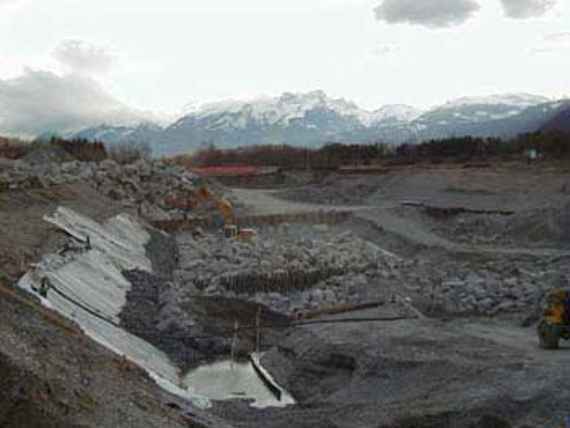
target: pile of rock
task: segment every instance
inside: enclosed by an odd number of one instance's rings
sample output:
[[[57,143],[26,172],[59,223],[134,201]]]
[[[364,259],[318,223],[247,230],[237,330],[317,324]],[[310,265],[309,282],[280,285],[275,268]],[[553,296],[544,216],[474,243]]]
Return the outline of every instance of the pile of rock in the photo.
[[[375,177],[370,175],[364,176],[352,176],[348,177],[335,174],[331,174],[317,183],[307,185],[300,188],[293,188],[279,193],[277,197],[292,201],[328,205],[362,205],[366,204],[369,197],[378,191],[378,181]]]
[[[441,305],[446,311],[454,313],[473,312],[488,315],[493,315],[500,312],[506,312],[520,310],[533,305],[538,301],[544,290],[537,284],[529,283],[527,279],[514,277],[502,278],[498,275],[487,272],[481,274],[470,273],[465,279],[448,279],[441,283],[436,303]]]
[[[298,310],[308,310],[343,304],[356,304],[398,296],[411,299],[412,304],[429,314],[492,315],[515,312],[529,315],[539,304],[543,295],[553,287],[568,286],[570,268],[561,260],[554,262],[538,258],[501,256],[486,260],[448,259],[436,261],[424,258],[403,260],[348,232],[319,232],[319,226],[299,225],[292,227],[282,225],[259,231],[258,239],[250,243],[227,239],[215,234],[195,239],[189,234],[180,234],[177,238],[180,255],[180,265],[175,277],[177,299],[194,294],[235,298],[261,303],[280,313],[292,313]]]
[[[495,315],[501,313],[518,312],[529,313],[536,308],[547,291],[555,287],[567,287],[570,270],[560,262],[552,263],[532,259],[514,260],[506,258],[497,258],[493,263],[482,263],[478,266],[459,262],[436,265],[418,263],[400,270],[398,274],[402,283],[422,297],[434,313]]]
[[[0,169],[0,190],[17,190],[37,188],[48,188],[52,186],[80,182],[88,182],[105,195],[113,199],[121,201],[126,205],[137,207],[142,215],[153,220],[169,219],[181,214],[180,209],[170,206],[167,202],[169,197],[175,195],[179,198],[192,198],[199,182],[198,177],[182,168],[154,161],[140,160],[131,164],[121,165],[112,160],[105,160],[101,162],[86,162],[72,161],[60,163],[56,162],[50,162],[43,164],[34,164],[19,160],[6,163]]]
[[[175,279],[183,293],[200,293],[210,296],[236,297],[262,303],[279,312],[291,312],[347,303],[359,303],[367,299],[366,286],[376,278],[386,276],[400,261],[397,257],[388,253],[372,243],[363,240],[350,233],[323,235],[320,239],[296,238],[285,234],[281,235],[274,230],[270,233],[261,233],[257,239],[251,242],[227,239],[215,234],[196,239],[190,234],[181,234],[177,237],[181,262]]]
[[[455,242],[463,243],[471,245],[485,245],[519,247],[568,247],[570,235],[570,205],[564,200],[552,202],[551,206],[518,212],[510,216],[495,214],[476,214],[464,213],[442,220],[437,221],[431,218],[423,217],[420,221],[427,221],[433,231]]]
[[[138,161],[132,164],[121,166],[109,159],[100,163],[93,177],[96,188],[104,194],[112,198],[137,205],[142,215],[153,220],[168,219],[182,215],[181,210],[168,204],[168,200],[173,196],[180,198],[192,199],[200,181],[198,177],[183,168],[164,164],[160,162],[154,162]]]

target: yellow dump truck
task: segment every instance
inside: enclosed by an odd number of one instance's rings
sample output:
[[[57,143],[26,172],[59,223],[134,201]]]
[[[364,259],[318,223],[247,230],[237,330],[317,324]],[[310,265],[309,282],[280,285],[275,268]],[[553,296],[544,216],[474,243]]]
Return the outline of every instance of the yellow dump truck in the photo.
[[[554,289],[547,295],[546,302],[546,306],[541,320],[538,325],[537,330],[540,347],[544,349],[557,349],[561,338],[566,340],[570,340],[570,290],[560,289]]]

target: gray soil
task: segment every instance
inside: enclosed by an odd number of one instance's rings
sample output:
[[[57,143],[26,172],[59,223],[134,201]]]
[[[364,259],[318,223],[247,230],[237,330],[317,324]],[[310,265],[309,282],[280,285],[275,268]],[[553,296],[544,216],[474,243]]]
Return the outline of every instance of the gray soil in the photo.
[[[568,389],[563,385],[569,373],[566,342],[558,353],[540,350],[533,324],[538,318],[544,294],[553,287],[568,285],[570,273],[566,262],[570,254],[564,244],[565,211],[564,174],[530,172],[470,171],[466,178],[463,171],[404,171],[378,177],[349,178],[337,177],[322,185],[275,192],[232,189],[232,194],[252,213],[264,214],[329,210],[353,210],[353,220],[327,229],[325,236],[290,225],[291,240],[297,231],[310,239],[322,239],[347,232],[401,256],[402,262],[368,274],[365,282],[354,282],[357,294],[382,298],[388,303],[376,309],[320,318],[335,319],[420,313],[420,318],[391,322],[350,322],[291,327],[262,360],[276,380],[293,394],[299,404],[285,409],[254,410],[239,402],[216,404],[214,412],[241,427],[558,427],[570,411]],[[476,210],[515,210],[515,215],[501,221],[510,222],[510,241],[484,239],[493,232],[484,225],[469,232],[480,239],[471,241],[468,233],[452,234],[453,218],[429,216],[417,208],[401,207],[402,200],[423,201],[442,208],[461,207]],[[559,221],[551,223],[560,229],[551,234],[542,232],[543,210],[550,210]],[[535,228],[516,228],[516,222],[523,218]],[[265,235],[262,227],[260,237],[270,240],[275,231]],[[344,192],[352,194],[347,198],[337,196]],[[356,281],[352,276],[346,276],[345,281]]]
[[[61,428],[74,427],[228,427],[227,423],[194,408],[188,403],[166,393],[141,369],[85,336],[77,326],[35,302],[31,296],[14,288],[11,284],[45,253],[57,250],[68,238],[44,220],[43,215],[50,214],[61,204],[100,222],[128,210],[120,202],[109,199],[87,183],[73,183],[32,189],[0,191],[0,338],[0,426],[8,428],[37,427]]]
[[[9,287],[0,285],[0,312],[2,316],[0,327],[0,426],[8,428],[35,427],[65,428],[70,427],[188,427],[191,421],[195,419],[197,427],[225,426],[223,422],[193,408],[182,400],[165,393],[139,368],[114,354],[82,334],[76,326],[45,309]]]
[[[296,408],[281,410],[268,410],[263,413],[246,412],[234,406],[223,406],[216,411],[223,417],[231,416],[236,426],[254,427],[265,421],[274,427],[297,426],[363,427],[462,427],[485,426],[484,421],[495,420],[506,426],[558,427],[568,411],[568,394],[563,384],[568,372],[566,365],[566,348],[555,355],[545,355],[534,348],[534,332],[525,330],[516,332],[510,327],[494,322],[456,320],[447,322],[423,319],[380,324],[375,323],[363,324],[349,323],[300,328],[290,331],[279,346],[266,355],[263,361],[277,379],[291,391],[300,402]]]
[[[231,353],[231,345],[234,321],[238,321],[243,325],[250,324],[257,314],[258,308],[262,308],[261,317],[266,323],[285,324],[289,322],[286,316],[278,314],[264,306],[242,299],[219,296],[201,296],[195,288],[174,280],[179,261],[179,250],[173,237],[151,229],[151,239],[147,245],[147,253],[152,262],[155,274],[136,270],[123,272],[133,287],[127,292],[127,303],[120,314],[121,324],[127,330],[141,337],[165,352],[183,373],[198,365],[222,358],[227,358]],[[255,333],[253,329],[242,334],[238,356],[245,357],[255,349],[253,344]],[[273,334],[266,337],[265,348],[274,343]]]
[[[570,412],[569,344],[564,342],[559,352],[538,349],[535,328],[545,293],[554,287],[568,286],[570,252],[566,246],[568,193],[566,171],[494,168],[481,170],[441,169],[394,169],[380,176],[352,177],[332,176],[317,184],[286,190],[224,189],[239,208],[238,215],[263,215],[334,211],[352,212],[351,219],[336,225],[303,224],[259,225],[254,243],[226,240],[214,231],[200,238],[184,232],[170,237],[155,231],[146,249],[156,273],[124,272],[133,285],[120,319],[125,327],[165,351],[183,372],[199,364],[229,356],[235,322],[240,323],[238,354],[243,356],[255,349],[255,318],[261,313],[263,365],[295,398],[298,404],[284,408],[254,409],[244,399],[218,403],[203,413],[161,391],[141,370],[83,336],[76,327],[7,286],[0,285],[0,338],[0,426],[101,427],[191,426],[291,428],[494,427],[559,427]],[[121,201],[111,201],[89,186],[74,184],[43,189],[1,192],[0,222],[6,237],[0,242],[1,282],[16,278],[24,266],[65,239],[40,219],[58,204],[67,205],[99,220],[122,211]],[[334,315],[319,314],[310,324],[293,323],[289,315],[371,301],[383,303],[375,308]],[[460,207],[472,210],[513,210],[511,216],[465,213],[449,216],[446,209]],[[445,211],[426,211],[420,206],[402,206],[403,201],[426,204]]]

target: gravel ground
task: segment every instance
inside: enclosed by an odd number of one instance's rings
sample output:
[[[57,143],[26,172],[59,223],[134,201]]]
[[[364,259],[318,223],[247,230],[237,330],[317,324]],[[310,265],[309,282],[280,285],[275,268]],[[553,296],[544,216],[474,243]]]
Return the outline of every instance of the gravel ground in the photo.
[[[519,212],[545,208],[567,179],[554,174],[537,181],[537,174],[513,172],[509,179],[495,171],[470,172],[463,177],[456,171],[420,171],[365,179],[347,180],[327,183],[339,197],[348,192],[346,200],[332,198],[334,203],[353,204],[361,200],[378,207],[335,227],[291,226],[259,229],[258,241],[248,245],[211,235],[199,240],[181,234],[175,241],[155,232],[147,249],[157,274],[132,271],[125,273],[133,285],[121,320],[130,330],[144,330],[148,340],[167,351],[182,369],[229,353],[233,323],[250,324],[262,307],[262,324],[285,323],[296,303],[309,310],[333,303],[381,299],[387,303],[376,309],[352,313],[351,317],[410,315],[418,309],[429,317],[389,322],[346,322],[264,330],[265,367],[298,399],[298,405],[282,409],[254,410],[243,401],[216,403],[210,413],[201,413],[161,391],[143,372],[81,335],[71,324],[0,287],[0,314],[0,426],[67,426],[170,426],[303,427],[351,428],[388,427],[559,427],[569,412],[570,393],[565,383],[570,373],[566,342],[559,353],[538,350],[535,331],[519,325],[539,308],[543,292],[553,287],[568,284],[570,273],[564,253],[523,247],[511,249],[456,243],[423,218],[410,218],[393,208],[403,199],[424,195],[441,203],[469,202],[478,207],[515,206]],[[17,270],[1,259],[3,253],[12,256],[12,250],[33,260],[35,246],[54,245],[53,232],[40,219],[50,206],[69,201],[96,217],[121,207],[78,184],[23,193],[9,192],[0,195],[6,202],[0,221],[10,232],[0,254],[2,269],[15,276]],[[223,278],[235,276],[256,281],[279,270],[324,273],[289,289],[260,293],[239,293],[224,286]],[[268,192],[236,191],[237,199],[253,213],[266,214],[320,209],[313,199],[299,205],[276,199]],[[252,350],[253,334],[243,332],[239,349],[244,354]],[[490,225],[470,225],[463,225],[477,235]],[[180,418],[189,411],[201,422],[190,424]],[[389,250],[400,257],[387,256],[381,249]],[[327,316],[330,321],[346,315]]]
[[[310,184],[297,188],[289,189],[279,193],[279,197],[290,201],[329,205],[362,205],[366,204],[367,199],[373,195],[378,189],[379,183],[383,179],[369,176],[357,176],[353,177],[341,176],[334,174],[330,174],[322,179],[317,183]]]
[[[7,428],[36,427],[64,428],[71,427],[188,427],[191,419],[182,417],[185,412],[193,413],[198,427],[228,427],[225,423],[193,408],[180,400],[165,393],[139,368],[129,363],[83,335],[73,324],[44,309],[16,291],[0,285],[0,312],[2,316],[0,327],[0,425]]]
[[[237,298],[262,304],[278,312],[289,314],[299,311],[319,308],[325,305],[351,304],[364,303],[372,298],[364,289],[370,281],[389,275],[389,270],[395,268],[400,259],[384,251],[379,247],[360,238],[348,230],[332,232],[328,226],[284,225],[276,227],[267,227],[258,230],[258,238],[251,242],[229,240],[215,234],[196,239],[190,234],[181,234],[177,238],[180,249],[180,266],[177,272],[177,282],[187,286],[179,288],[179,300],[184,299],[184,294],[201,292],[206,295]]]
[[[570,248],[570,205],[566,204],[559,206],[518,212],[511,216],[492,214],[460,214],[444,217],[436,217],[430,215],[420,208],[406,208],[402,207],[397,210],[399,214],[423,223],[439,235],[458,243],[473,245],[492,245],[504,247],[551,248],[566,250]]]
[[[364,324],[347,323],[295,328],[289,331],[279,346],[266,355],[263,361],[278,381],[287,386],[299,401],[299,405],[281,410],[276,409],[254,412],[236,403],[216,406],[213,412],[232,421],[239,427],[265,426],[270,427],[300,426],[357,427],[547,427],[558,428],[567,412],[568,389],[562,388],[563,378],[568,371],[565,355],[543,356],[541,351],[527,343],[535,340],[533,332],[497,322],[462,321],[444,323],[432,320],[411,320],[394,323]],[[513,340],[505,340],[507,330]]]
[[[99,221],[129,210],[121,202],[109,199],[89,185],[77,182],[44,188],[0,192],[0,227],[2,234],[0,241],[0,366],[0,426],[8,428],[35,427],[187,427],[193,420],[192,427],[229,427],[225,422],[192,408],[186,403],[165,393],[142,371],[82,334],[74,325],[36,304],[29,295],[22,295],[8,286],[45,253],[57,250],[66,238],[41,218],[61,205],[70,208]],[[160,260],[157,264],[162,267],[169,260]],[[196,416],[183,417],[188,411]]]
[[[178,271],[179,250],[173,237],[151,230],[151,239],[147,245],[147,253],[152,262],[157,274],[135,270],[123,272],[133,287],[127,294],[127,303],[120,314],[121,322],[125,329],[143,338],[165,352],[176,365],[184,372],[200,364],[230,355],[234,321],[238,320],[242,325],[254,323],[259,306],[253,302],[221,295],[209,296],[199,292],[192,284],[175,281],[174,277]],[[254,330],[242,334],[239,355],[245,356],[254,349]],[[289,319],[262,306],[262,318],[265,323],[287,323]],[[273,344],[273,333],[265,337],[265,347]]]
[[[539,308],[544,290],[567,284],[570,276],[564,252],[554,251],[530,250],[524,245],[508,251],[498,246],[458,245],[432,231],[425,220],[405,216],[396,209],[400,199],[422,193],[432,185],[430,173],[407,177],[383,177],[384,185],[368,201],[377,201],[382,210],[360,211],[354,219],[319,236],[300,228],[290,228],[292,241],[300,234],[310,239],[327,239],[326,234],[341,233],[347,229],[357,236],[401,256],[405,260],[388,269],[378,278],[370,278],[359,288],[387,296],[394,294],[431,317],[420,320],[365,325],[349,323],[290,328],[263,360],[274,377],[298,399],[299,405],[290,408],[252,411],[240,402],[217,404],[213,411],[241,427],[265,426],[270,427],[308,426],[327,427],[559,427],[569,412],[563,378],[568,374],[566,348],[558,353],[548,353],[538,349],[535,329],[520,327]],[[560,177],[549,178],[539,186],[528,186],[530,176],[513,174],[513,180],[498,183],[493,190],[482,192],[481,181],[471,183],[444,172],[427,195],[448,203],[470,200],[475,209],[501,206],[505,200],[508,206],[516,206],[525,198],[524,206],[536,209],[556,190]],[[248,199],[266,213],[269,194],[255,196],[239,191],[245,205]],[[287,209],[313,208],[312,187],[308,189],[301,204],[292,203]],[[500,179],[494,171],[486,174],[487,184]],[[513,195],[495,193],[514,190]],[[343,203],[341,199],[332,199],[334,204]],[[378,310],[390,310],[386,305]]]

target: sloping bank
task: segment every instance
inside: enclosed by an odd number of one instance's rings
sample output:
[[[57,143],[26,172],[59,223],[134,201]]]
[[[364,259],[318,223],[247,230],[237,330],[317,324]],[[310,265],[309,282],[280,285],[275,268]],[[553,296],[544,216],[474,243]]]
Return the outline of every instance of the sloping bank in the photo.
[[[36,295],[45,286],[49,287],[47,295],[41,298],[42,303],[78,323],[86,334],[113,351],[126,357],[144,368],[159,385],[170,392],[189,400],[198,407],[204,408],[210,405],[209,400],[180,388],[180,373],[176,366],[164,352],[142,339],[124,330],[120,325],[121,313],[127,302],[127,295],[131,289],[131,284],[123,272],[134,271],[153,274],[153,264],[147,254],[147,246],[152,238],[149,231],[128,215],[122,214],[100,224],[71,210],[61,207],[53,215],[44,218],[74,238],[80,245],[73,245],[63,249],[56,254],[48,254],[31,270],[24,275],[19,282],[20,287]]]

